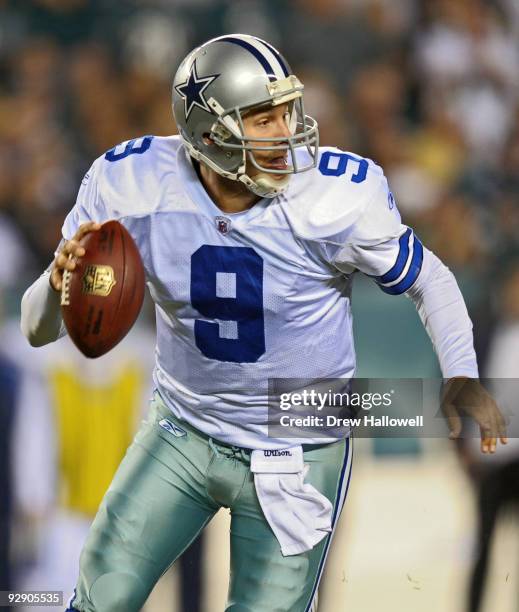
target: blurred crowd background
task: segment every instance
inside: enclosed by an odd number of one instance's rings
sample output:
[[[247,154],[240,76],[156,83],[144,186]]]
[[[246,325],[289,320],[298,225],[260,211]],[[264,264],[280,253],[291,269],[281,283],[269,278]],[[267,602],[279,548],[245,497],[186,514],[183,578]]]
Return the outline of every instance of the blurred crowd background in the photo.
[[[170,109],[170,81],[181,58],[193,47],[213,36],[237,30],[265,37],[284,52],[305,85],[307,110],[319,120],[322,144],[335,145],[376,160],[385,169],[405,220],[470,287],[470,306],[481,317],[499,316],[500,306],[488,303],[494,297],[503,271],[515,263],[519,246],[519,210],[516,199],[519,189],[519,4],[514,0],[247,0],[237,2],[218,0],[0,0],[0,235],[3,243],[0,279],[10,289],[24,286],[34,273],[48,264],[59,237],[62,220],[74,201],[81,178],[96,157],[123,140],[143,134],[170,134],[176,132]]]
[[[39,449],[46,457],[62,455],[57,441],[48,453],[44,443],[21,442],[11,407],[16,404],[17,372],[41,372],[49,356],[26,354],[15,338],[21,294],[52,260],[64,218],[74,202],[80,181],[94,159],[123,140],[146,134],[165,135],[175,133],[170,103],[171,77],[187,51],[209,38],[234,31],[260,35],[280,49],[305,85],[306,111],[318,119],[322,144],[336,146],[376,160],[384,169],[404,220],[456,274],[475,326],[475,339],[482,372],[495,377],[519,377],[519,142],[519,2],[515,0],[111,0],[0,0],[0,308],[5,329],[0,350],[0,443],[0,530],[0,548],[9,558],[0,569],[4,576],[30,562],[31,536],[37,539],[50,530],[24,532],[23,543],[8,543],[13,507],[21,503],[36,525],[52,502],[24,456],[28,447]],[[358,297],[353,296],[359,322],[357,335],[361,374],[368,376],[433,376],[438,374],[431,349],[411,307],[359,282]],[[18,444],[23,493],[10,494],[15,487],[6,470],[9,445]],[[41,411],[28,412],[24,422],[24,436],[41,416]],[[58,400],[46,391],[51,414]],[[37,431],[51,431],[53,417]],[[61,397],[68,387],[60,378]],[[382,309],[385,322],[376,324]],[[473,461],[464,453],[464,466]]]

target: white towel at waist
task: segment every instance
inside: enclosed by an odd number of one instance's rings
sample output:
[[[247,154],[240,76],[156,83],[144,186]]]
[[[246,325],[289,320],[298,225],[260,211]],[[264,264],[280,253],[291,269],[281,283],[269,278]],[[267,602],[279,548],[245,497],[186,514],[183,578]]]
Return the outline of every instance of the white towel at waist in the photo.
[[[254,474],[255,487],[261,508],[281,547],[281,551],[284,556],[295,555],[310,550],[330,532],[333,510],[331,502],[313,486],[303,481],[310,467],[304,465],[302,446],[297,446],[279,450],[254,450],[251,455],[251,470]]]

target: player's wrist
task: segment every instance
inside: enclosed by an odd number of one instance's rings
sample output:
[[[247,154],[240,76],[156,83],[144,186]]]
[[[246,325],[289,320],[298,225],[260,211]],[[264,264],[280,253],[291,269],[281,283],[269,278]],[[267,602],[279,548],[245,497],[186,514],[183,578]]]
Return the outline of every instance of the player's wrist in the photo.
[[[52,270],[49,275],[49,284],[51,288],[54,293],[60,293],[60,289],[56,288],[54,284]]]

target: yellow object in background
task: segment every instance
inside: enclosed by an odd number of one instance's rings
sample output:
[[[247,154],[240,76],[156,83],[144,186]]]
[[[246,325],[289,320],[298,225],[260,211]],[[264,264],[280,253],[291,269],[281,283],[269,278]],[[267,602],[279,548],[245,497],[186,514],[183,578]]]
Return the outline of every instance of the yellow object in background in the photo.
[[[141,408],[143,385],[143,374],[134,364],[127,364],[123,370],[111,381],[102,385],[90,385],[81,380],[75,370],[59,368],[50,372],[50,377],[58,436],[58,462],[60,489],[60,505],[83,514],[94,515],[133,436],[137,416]]]
[[[116,375],[114,379],[102,385],[91,385],[84,382],[77,371],[60,367],[49,372],[56,418],[58,445],[58,460],[61,506],[88,515],[94,515],[133,436],[137,416],[140,412],[143,393],[143,372],[134,364],[128,363]]]

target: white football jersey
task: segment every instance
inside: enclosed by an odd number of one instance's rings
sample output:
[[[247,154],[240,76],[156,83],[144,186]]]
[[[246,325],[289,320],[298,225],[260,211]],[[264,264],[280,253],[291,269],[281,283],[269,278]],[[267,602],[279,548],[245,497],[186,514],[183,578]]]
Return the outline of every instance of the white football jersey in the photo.
[[[275,448],[302,443],[332,441],[319,438],[305,440],[269,438],[266,425],[269,379],[284,378],[312,379],[353,377],[355,369],[351,308],[351,275],[357,268],[373,277],[387,293],[403,293],[414,283],[420,271],[423,254],[420,242],[402,222],[381,168],[369,160],[334,149],[321,148],[318,168],[292,176],[287,192],[273,199],[264,199],[245,212],[230,214],[222,212],[208,196],[179,138],[146,136],[117,146],[95,162],[83,181],[76,204],[64,222],[63,237],[70,240],[82,222],[116,219],[123,223],[137,243],[146,271],[147,284],[156,305],[157,337],[155,384],[174,414],[216,439],[245,448]]]

